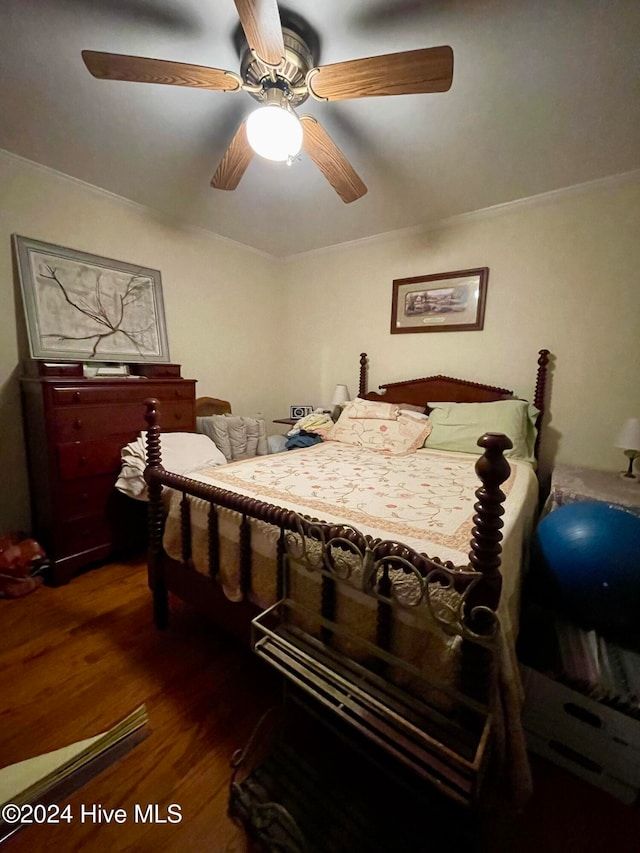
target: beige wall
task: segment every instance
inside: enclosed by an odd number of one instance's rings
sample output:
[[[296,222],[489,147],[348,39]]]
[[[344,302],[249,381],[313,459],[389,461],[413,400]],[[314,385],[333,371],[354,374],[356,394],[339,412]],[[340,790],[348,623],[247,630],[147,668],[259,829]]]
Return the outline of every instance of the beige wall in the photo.
[[[0,529],[29,526],[28,495],[17,378],[25,344],[20,329],[22,309],[12,270],[10,235],[14,233],[162,270],[171,359],[183,365],[183,375],[199,379],[198,393],[230,398],[237,413],[263,412],[267,420],[286,414],[289,403],[327,404],[336,382],[347,382],[353,395],[357,389],[359,352],[370,353],[370,385],[438,372],[512,388],[521,396],[532,396],[538,349],[547,347],[556,355],[544,466],[547,471],[553,458],[613,470],[623,467],[622,453],[611,445],[625,416],[640,416],[640,233],[640,178],[633,175],[460,218],[436,228],[403,232],[298,257],[283,263],[218,237],[163,221],[144,209],[0,152],[0,286],[5,308],[0,316],[0,463],[4,477],[0,498]],[[485,328],[480,332],[394,335],[389,334],[392,279],[481,266],[490,267]]]
[[[282,304],[280,266],[268,257],[205,232],[181,229],[179,225],[157,219],[150,211],[0,152],[0,292],[3,308],[0,318],[0,468],[3,477],[0,492],[0,530],[29,527],[28,491],[20,409],[18,377],[22,358],[26,355],[20,295],[13,276],[10,237],[13,233],[161,270],[171,360],[183,365],[183,376],[198,379],[198,393],[230,398],[236,411],[246,413],[264,412],[268,418],[279,416],[286,397],[281,402],[272,389],[276,367],[284,361],[285,348],[281,336],[272,334],[279,324]]]
[[[382,382],[440,373],[513,388],[518,395],[532,397],[538,349],[548,347],[556,358],[552,379],[551,416],[544,462],[547,469],[551,453],[559,460],[614,470],[625,467],[622,453],[611,445],[625,416],[640,416],[640,176],[633,175],[461,218],[433,230],[405,232],[290,260],[287,265],[287,318],[291,350],[308,360],[308,369],[300,370],[290,391],[296,399],[327,400],[336,382],[347,382],[353,395],[357,389],[359,352],[370,353],[370,388]],[[490,267],[484,331],[390,335],[392,279],[482,266]]]

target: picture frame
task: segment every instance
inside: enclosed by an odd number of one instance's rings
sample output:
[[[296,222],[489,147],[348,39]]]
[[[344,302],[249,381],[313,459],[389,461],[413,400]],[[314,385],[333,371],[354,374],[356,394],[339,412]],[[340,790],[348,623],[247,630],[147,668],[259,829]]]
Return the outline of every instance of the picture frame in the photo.
[[[147,362],[159,363],[170,362],[160,271],[71,249],[13,234],[13,242],[22,296],[31,356],[35,359],[92,362],[142,363]]]
[[[391,334],[426,332],[471,331],[483,330],[489,268],[477,268],[394,280],[392,292]]]
[[[312,413],[314,410],[313,406],[307,405],[290,405],[290,419],[298,420]]]

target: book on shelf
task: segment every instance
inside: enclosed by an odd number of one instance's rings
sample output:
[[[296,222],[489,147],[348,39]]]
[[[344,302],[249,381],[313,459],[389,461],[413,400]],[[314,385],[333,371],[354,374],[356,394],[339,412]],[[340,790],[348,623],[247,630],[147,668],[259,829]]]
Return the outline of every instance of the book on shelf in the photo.
[[[126,753],[145,737],[148,720],[146,706],[142,704],[108,730],[97,735],[71,744],[57,750],[33,757],[0,769],[0,812],[5,815],[4,807],[11,804],[26,814],[29,806],[52,804],[67,796]],[[0,818],[0,843],[21,827],[22,821],[6,822]]]
[[[612,705],[634,716],[640,716],[640,653],[629,649],[593,630],[588,630],[569,622],[556,618],[554,625],[559,661],[559,676],[569,684],[589,696]]]

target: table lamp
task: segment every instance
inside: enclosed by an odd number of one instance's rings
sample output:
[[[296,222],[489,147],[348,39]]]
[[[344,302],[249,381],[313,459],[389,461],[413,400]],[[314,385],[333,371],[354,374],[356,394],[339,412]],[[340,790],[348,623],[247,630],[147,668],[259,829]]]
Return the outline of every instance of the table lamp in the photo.
[[[636,476],[633,472],[633,465],[636,458],[640,457],[640,419],[636,418],[628,418],[624,423],[617,437],[615,444],[616,447],[624,449],[625,456],[629,458],[628,470],[623,476],[627,478],[635,478]]]
[[[350,401],[350,395],[348,387],[343,384],[338,384],[335,388],[333,396],[330,402],[330,406],[333,407],[332,412],[332,419],[337,420],[341,413],[343,404],[344,404]]]

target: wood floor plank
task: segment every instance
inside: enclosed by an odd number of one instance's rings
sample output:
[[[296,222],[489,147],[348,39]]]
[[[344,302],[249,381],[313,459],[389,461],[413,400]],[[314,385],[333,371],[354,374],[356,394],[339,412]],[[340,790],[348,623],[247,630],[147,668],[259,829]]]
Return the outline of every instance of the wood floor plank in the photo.
[[[63,588],[42,588],[28,598],[0,602],[0,616],[8,641],[0,650],[0,668],[11,685],[0,698],[0,753],[4,765],[53,749],[106,729],[139,704],[146,702],[149,718],[149,735],[144,741],[66,800],[72,807],[73,823],[24,828],[4,845],[6,851],[82,850],[137,851],[248,851],[247,839],[226,814],[231,755],[244,744],[263,711],[279,699],[279,681],[248,650],[221,634],[199,616],[177,603],[169,631],[157,632],[151,621],[151,599],[142,561],[102,567],[77,578]],[[124,825],[81,822],[81,808],[101,804],[105,809],[124,808],[129,818]],[[183,818],[179,824],[135,822],[135,805],[145,807],[158,805],[158,818],[166,818],[169,804],[179,804]]]

